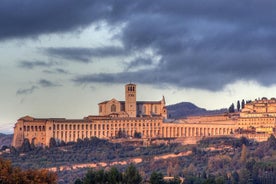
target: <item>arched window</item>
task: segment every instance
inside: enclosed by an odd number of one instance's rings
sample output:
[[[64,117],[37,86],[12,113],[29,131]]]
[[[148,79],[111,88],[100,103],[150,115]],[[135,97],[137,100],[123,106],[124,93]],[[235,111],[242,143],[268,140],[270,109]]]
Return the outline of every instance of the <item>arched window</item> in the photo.
[[[113,104],[111,106],[111,112],[116,112],[116,106],[117,105]]]

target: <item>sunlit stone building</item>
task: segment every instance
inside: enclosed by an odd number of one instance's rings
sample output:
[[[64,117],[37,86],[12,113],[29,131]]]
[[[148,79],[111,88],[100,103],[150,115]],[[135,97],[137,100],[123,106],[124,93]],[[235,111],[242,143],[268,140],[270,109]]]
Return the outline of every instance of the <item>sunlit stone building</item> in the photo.
[[[142,138],[194,138],[199,138],[211,136],[231,135],[240,134],[246,131],[254,132],[253,136],[257,137],[260,132],[268,135],[274,132],[276,120],[276,100],[273,98],[269,100],[265,98],[248,103],[245,106],[241,111],[233,114],[228,113],[210,116],[196,116],[175,120],[171,120],[167,119],[167,111],[164,97],[159,101],[136,101],[136,95],[137,89],[135,84],[130,83],[125,86],[125,101],[120,101],[113,99],[99,103],[99,116],[88,116],[81,119],[49,118],[34,118],[30,116],[26,116],[19,119],[15,125],[14,130],[14,135],[12,145],[15,147],[20,147],[24,139],[28,139],[36,145],[48,146],[51,138],[55,138],[55,141],[74,142],[80,139],[95,137],[106,139],[111,139],[119,137],[124,138],[132,138],[138,135]]]
[[[58,141],[62,141],[69,142],[76,141],[79,139],[89,138],[95,136],[101,138],[111,139],[117,137],[133,137],[138,133],[142,138],[161,137],[161,127],[163,120],[167,118],[167,112],[165,104],[165,100],[164,96],[160,101],[136,101],[136,85],[131,83],[126,85],[125,86],[125,101],[120,101],[113,99],[99,103],[99,116],[89,116],[82,119],[49,118],[35,118],[28,116],[20,118],[15,125],[14,130],[14,136],[12,144],[13,146],[18,147],[22,145],[24,139],[28,139],[36,145],[49,145],[50,138],[54,138]]]
[[[264,97],[264,98],[247,103],[240,113],[240,116],[238,120],[238,127],[239,129],[255,131],[255,132],[260,133],[264,132],[269,133],[274,133],[274,129],[276,128],[276,100],[275,98],[271,98],[270,100]]]

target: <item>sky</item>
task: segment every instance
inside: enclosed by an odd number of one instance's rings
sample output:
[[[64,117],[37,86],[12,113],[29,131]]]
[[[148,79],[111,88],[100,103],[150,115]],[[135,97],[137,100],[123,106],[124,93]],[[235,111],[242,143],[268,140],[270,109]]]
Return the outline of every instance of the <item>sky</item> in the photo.
[[[161,100],[164,94],[167,105],[183,102],[191,102],[200,107],[210,110],[214,109],[227,108],[238,100],[252,100],[263,97],[271,98],[276,96],[276,20],[276,1],[243,0],[234,2],[226,0],[201,0],[197,1],[167,0],[152,1],[144,0],[135,1],[123,0],[84,0],[80,1],[70,0],[1,0],[0,9],[0,133],[12,133],[14,125],[19,118],[28,115],[39,118],[51,118],[58,117],[79,119],[89,115],[98,115],[98,103],[114,98],[118,100],[124,100],[124,85],[131,82],[137,84],[137,100]]]

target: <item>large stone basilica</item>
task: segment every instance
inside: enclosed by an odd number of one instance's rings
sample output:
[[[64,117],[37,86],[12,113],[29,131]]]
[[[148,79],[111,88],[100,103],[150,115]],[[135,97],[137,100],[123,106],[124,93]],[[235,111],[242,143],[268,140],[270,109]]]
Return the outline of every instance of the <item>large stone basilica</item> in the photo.
[[[16,147],[20,147],[25,139],[26,139],[38,146],[48,146],[52,137],[57,141],[74,142],[80,139],[95,137],[106,139],[111,139],[120,137],[125,138],[132,138],[137,136],[143,138],[154,138],[158,139],[169,138],[201,138],[211,136],[215,136],[230,135],[228,136],[244,135],[250,138],[257,138],[261,136],[267,138],[274,131],[276,123],[276,99],[271,99],[263,98],[246,104],[244,108],[240,112],[234,113],[228,113],[210,116],[196,116],[175,120],[168,120],[164,97],[159,101],[136,101],[136,91],[137,89],[135,84],[130,83],[125,86],[125,101],[120,101],[113,99],[99,103],[99,115],[95,116],[88,116],[81,119],[49,118],[34,118],[30,116],[26,116],[19,119],[15,125],[12,146]]]

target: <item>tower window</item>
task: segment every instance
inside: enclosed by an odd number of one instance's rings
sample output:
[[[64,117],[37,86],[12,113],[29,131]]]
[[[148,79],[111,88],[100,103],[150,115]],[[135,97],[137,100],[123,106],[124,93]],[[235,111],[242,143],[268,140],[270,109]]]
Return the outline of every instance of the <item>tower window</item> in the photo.
[[[135,91],[135,86],[128,86],[128,91]]]

